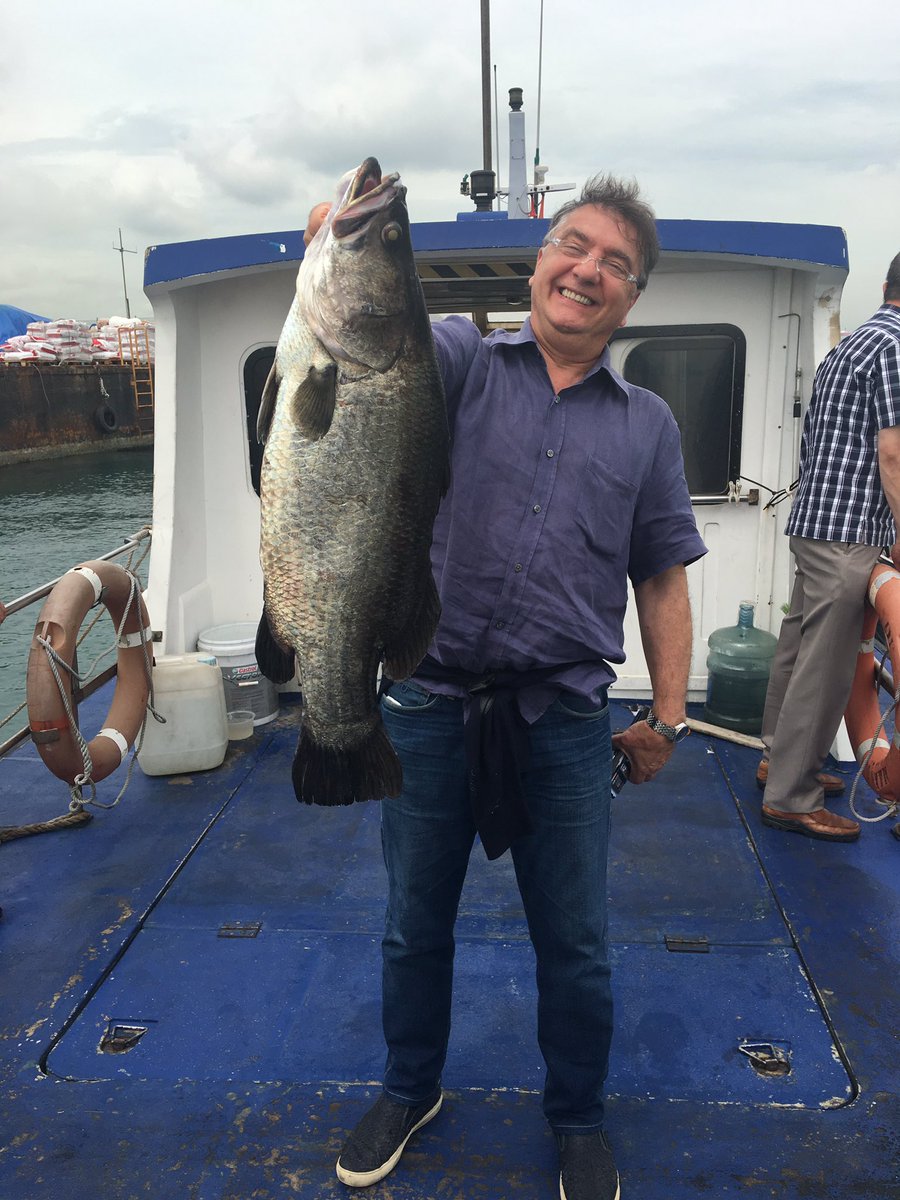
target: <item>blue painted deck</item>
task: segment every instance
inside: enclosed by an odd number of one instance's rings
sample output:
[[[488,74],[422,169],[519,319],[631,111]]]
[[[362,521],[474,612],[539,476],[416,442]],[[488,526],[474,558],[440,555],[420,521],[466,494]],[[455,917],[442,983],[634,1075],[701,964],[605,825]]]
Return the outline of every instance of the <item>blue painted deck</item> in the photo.
[[[219,771],[151,780],[138,770],[118,809],[98,813],[89,826],[0,845],[0,963],[0,1196],[2,1200],[171,1198],[201,1200],[347,1197],[332,1168],[344,1136],[377,1092],[382,1056],[378,989],[383,890],[376,803],[342,810],[302,809],[293,800],[288,766],[296,738],[297,709],[288,707],[273,725],[232,749]],[[900,1176],[897,1021],[900,848],[888,821],[867,827],[855,845],[821,844],[761,827],[754,752],[694,735],[683,744],[661,780],[638,790],[626,787],[615,808],[611,889],[611,928],[618,1021],[609,1085],[609,1127],[628,1200],[681,1200],[742,1195],[810,1200],[897,1199]],[[376,1200],[529,1200],[557,1195],[555,1147],[540,1111],[541,1061],[535,1043],[532,956],[509,862],[487,863],[476,846],[459,921],[454,1023],[443,1113],[413,1141],[396,1172],[365,1194]],[[28,744],[0,762],[0,826],[46,819],[64,811],[68,796]],[[736,1047],[744,1038],[773,1042],[790,1056],[790,1075],[761,1077]],[[147,1030],[127,1053],[103,1053],[100,1040],[115,1023]],[[665,938],[705,940],[708,953],[672,953]],[[86,729],[100,723],[95,700],[82,707]],[[116,795],[115,778],[101,785],[101,800]]]

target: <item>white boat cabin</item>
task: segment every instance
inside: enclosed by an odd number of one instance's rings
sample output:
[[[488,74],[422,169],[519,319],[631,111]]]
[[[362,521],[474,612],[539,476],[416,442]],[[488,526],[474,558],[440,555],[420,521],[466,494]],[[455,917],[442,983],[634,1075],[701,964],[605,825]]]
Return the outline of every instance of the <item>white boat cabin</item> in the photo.
[[[795,480],[802,422],[816,365],[839,337],[839,299],[848,268],[845,234],[833,227],[754,223],[660,220],[661,262],[611,348],[615,367],[627,378],[663,395],[678,419],[697,522],[710,554],[688,569],[696,630],[690,698],[705,697],[707,637],[717,627],[735,624],[742,600],[756,604],[755,624],[777,634],[792,580],[789,547],[783,532],[789,501],[766,507]],[[262,605],[262,577],[258,558],[260,449],[255,434],[257,408],[281,328],[292,299],[303,242],[299,231],[151,246],[145,263],[145,290],[153,305],[157,334],[153,537],[147,603],[165,655],[194,650],[200,632],[216,624],[258,620]],[[434,317],[451,312],[471,313],[484,326],[521,320],[528,308],[528,278],[549,222],[488,213],[412,227],[414,247],[428,305]],[[632,605],[626,625],[627,659],[614,690],[625,696],[648,695],[649,682]]]

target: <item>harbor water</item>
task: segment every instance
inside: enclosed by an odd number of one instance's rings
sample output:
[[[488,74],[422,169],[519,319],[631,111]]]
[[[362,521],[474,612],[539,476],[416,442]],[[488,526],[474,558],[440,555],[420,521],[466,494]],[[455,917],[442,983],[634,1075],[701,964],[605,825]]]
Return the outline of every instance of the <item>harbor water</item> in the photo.
[[[0,600],[7,604],[80,562],[103,555],[152,520],[153,453],[151,449],[127,450],[2,466],[0,472]],[[30,644],[41,601],[0,623],[0,722],[25,699],[25,673]],[[112,624],[105,612],[79,652],[79,665],[83,670],[113,639]],[[0,730],[0,741],[26,723],[24,713]],[[100,663],[98,670],[115,660],[112,654]],[[139,576],[146,587],[146,560]],[[128,555],[116,560],[125,565]]]

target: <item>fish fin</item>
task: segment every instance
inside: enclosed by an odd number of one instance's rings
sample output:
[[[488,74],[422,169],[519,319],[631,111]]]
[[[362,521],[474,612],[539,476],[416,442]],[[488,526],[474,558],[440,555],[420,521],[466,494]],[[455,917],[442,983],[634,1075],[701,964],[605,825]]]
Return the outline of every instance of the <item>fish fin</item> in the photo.
[[[441,608],[439,597],[429,563],[427,563],[427,578],[421,589],[419,606],[407,624],[399,633],[397,639],[384,647],[384,672],[391,680],[400,681],[410,676],[425,656],[437,626]]]
[[[379,722],[364,742],[350,749],[338,749],[317,743],[306,728],[302,727],[292,769],[292,780],[297,800],[310,805],[327,806],[347,805],[357,802],[399,796],[402,786],[402,767],[383,725]]]
[[[337,367],[332,361],[322,366],[312,365],[306,377],[297,389],[294,399],[294,409],[298,425],[305,436],[317,441],[329,431],[333,417],[336,399],[336,385]]]
[[[280,379],[277,375],[275,361],[273,363],[263,388],[257,419],[257,439],[260,444],[266,443],[275,409],[275,405],[280,384]]]
[[[258,625],[255,646],[255,657],[260,670],[266,678],[277,684],[283,684],[293,678],[295,670],[295,655],[293,649],[285,649],[272,633],[265,610]]]

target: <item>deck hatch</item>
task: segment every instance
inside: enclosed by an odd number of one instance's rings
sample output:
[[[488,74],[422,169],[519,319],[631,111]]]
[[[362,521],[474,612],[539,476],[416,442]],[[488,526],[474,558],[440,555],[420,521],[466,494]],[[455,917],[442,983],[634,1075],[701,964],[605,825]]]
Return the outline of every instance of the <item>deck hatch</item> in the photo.
[[[255,763],[252,788],[244,783],[178,874],[111,972],[45,1057],[47,1074],[66,1081],[116,1079],[123,1062],[96,1053],[111,1013],[154,1012],[153,1037],[143,1037],[127,1055],[130,1075],[146,1080],[310,1084],[333,1079],[348,1084],[378,1079],[383,1068],[380,1002],[380,960],[385,882],[376,804],[336,814],[303,806],[285,821],[289,787],[283,764],[295,746],[296,731],[285,726]],[[615,806],[610,884],[610,954],[617,1021],[610,1064],[609,1095],[623,1099],[834,1110],[852,1099],[853,1086],[737,814],[716,758],[700,738],[687,740],[669,766],[664,788],[652,785]],[[447,1088],[541,1092],[545,1070],[533,1030],[536,1005],[534,962],[511,862],[473,855],[457,922],[453,1026],[445,1076]],[[779,1043],[789,1032],[792,1070],[783,1076],[756,1069],[739,1044]],[[667,950],[664,935],[690,942],[708,941],[708,949],[691,954]],[[247,936],[264,923],[267,936]],[[216,936],[227,926],[239,936]]]
[[[132,1022],[116,1021],[110,1020],[100,1040],[99,1049],[102,1053],[113,1054],[123,1054],[133,1050],[148,1031],[149,1024]]]
[[[665,935],[664,939],[667,951],[681,953],[709,953],[709,940],[704,936],[689,938],[670,935]]]
[[[773,1075],[780,1076],[789,1074],[791,1070],[791,1050],[788,1043],[762,1042],[749,1042],[745,1041],[738,1044],[737,1050],[746,1056],[754,1070],[762,1075],[769,1076]]]
[[[262,922],[247,922],[236,921],[224,924],[218,929],[217,937],[222,938],[256,938],[262,929]]]
[[[152,1038],[143,1037],[129,1049],[130,1070],[145,1079],[272,1082],[286,1077],[304,1084],[327,1078],[359,1082],[376,1078],[384,1063],[380,1026],[380,934],[351,927],[342,933],[271,929],[267,937],[236,943],[196,928],[145,927],[111,977],[48,1056],[49,1073],[70,1081],[102,1078],[96,1048],[111,1011],[134,1011],[150,994],[159,1011]],[[708,955],[671,954],[659,945],[611,945],[614,994],[619,1019],[613,1044],[608,1085],[611,1096],[711,1103],[784,1104],[807,1108],[836,1107],[850,1098],[850,1084],[792,950],[781,947],[711,945]],[[536,1003],[532,950],[527,940],[469,934],[457,940],[453,1029],[445,1072],[446,1087],[466,1089],[504,1088],[539,1093],[545,1072],[536,1039],[522,1033],[532,1027]],[[755,1048],[755,1059],[739,1046],[793,1048],[791,1073],[777,1073],[775,1053]],[[770,1031],[791,1030],[790,1044],[773,1039]],[[115,1078],[117,1067],[108,1059],[107,1078]]]

